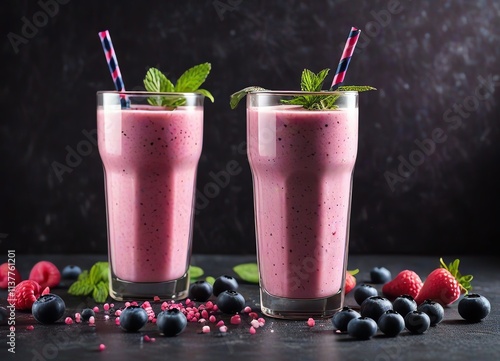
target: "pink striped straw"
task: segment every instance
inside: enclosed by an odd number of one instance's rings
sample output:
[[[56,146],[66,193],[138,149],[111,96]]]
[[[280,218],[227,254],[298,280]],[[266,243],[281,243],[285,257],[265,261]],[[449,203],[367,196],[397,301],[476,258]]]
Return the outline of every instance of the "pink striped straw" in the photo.
[[[109,31],[105,30],[98,33],[108,65],[111,76],[114,84],[117,91],[121,92],[125,91],[125,89],[120,69],[118,63],[116,55],[111,39]],[[127,106],[127,99],[123,94],[122,99],[122,105]]]
[[[334,90],[338,88],[343,82],[353,53],[361,31],[354,27],[352,27],[346,42],[342,55],[335,74],[333,80],[330,90]]]

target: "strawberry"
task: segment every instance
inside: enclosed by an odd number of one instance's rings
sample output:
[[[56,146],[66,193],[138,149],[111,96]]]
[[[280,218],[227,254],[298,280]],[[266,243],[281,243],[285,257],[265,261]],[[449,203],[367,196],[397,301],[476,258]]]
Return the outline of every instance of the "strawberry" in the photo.
[[[356,278],[353,276],[355,275],[359,272],[359,268],[355,270],[348,271],[346,272],[345,283],[345,291],[344,289],[345,294],[348,294],[356,285]]]
[[[58,268],[52,262],[46,261],[40,261],[33,266],[31,270],[29,275],[29,279],[37,282],[42,288],[49,287],[54,287],[58,285],[61,279],[61,274]]]
[[[21,276],[15,265],[10,264],[6,263],[3,263],[0,267],[0,288],[7,289],[9,285],[9,282],[14,282],[16,286],[18,283],[22,281],[22,280]]]
[[[392,300],[402,295],[409,295],[415,298],[421,289],[423,284],[419,276],[414,271],[410,270],[402,270],[397,276],[387,283],[383,285],[382,290],[383,293],[387,298]]]
[[[421,290],[415,299],[418,305],[422,303],[426,300],[430,299],[439,303],[444,306],[449,305],[458,300],[462,292],[463,293],[467,293],[471,288],[471,281],[474,276],[468,275],[462,276],[458,270],[459,264],[459,259],[457,259],[448,265],[445,264],[442,258],[440,258],[440,267],[432,271],[427,277]]]
[[[16,285],[13,291],[9,292],[7,300],[9,304],[14,305],[15,309],[20,310],[30,310],[34,302],[40,297],[42,289],[38,283],[34,281],[30,280],[25,280]],[[48,290],[44,290],[45,293]]]

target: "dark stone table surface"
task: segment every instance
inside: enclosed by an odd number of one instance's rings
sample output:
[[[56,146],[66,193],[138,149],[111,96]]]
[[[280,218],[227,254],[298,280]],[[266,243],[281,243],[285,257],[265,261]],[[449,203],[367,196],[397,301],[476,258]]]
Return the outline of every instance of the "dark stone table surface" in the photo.
[[[227,321],[228,332],[222,336],[212,323],[212,331],[207,334],[201,333],[202,325],[198,323],[189,323],[185,331],[177,337],[169,338],[160,335],[154,324],[148,323],[139,333],[126,333],[114,324],[114,315],[106,322],[103,311],[97,314],[95,328],[85,324],[66,325],[62,319],[54,325],[39,325],[28,312],[16,312],[15,354],[8,352],[8,326],[0,326],[0,360],[167,360],[299,360],[434,360],[489,360],[500,361],[500,257],[484,257],[460,256],[462,274],[474,274],[473,291],[487,297],[491,303],[492,309],[488,317],[479,323],[468,323],[461,318],[457,310],[458,301],[445,309],[445,320],[422,335],[412,335],[405,331],[393,338],[386,337],[379,331],[373,338],[363,341],[354,339],[348,335],[335,333],[330,319],[316,321],[315,327],[308,327],[305,321],[289,321],[266,318],[265,326],[258,329],[255,335],[249,333],[249,316],[243,316],[241,325],[231,325],[227,315],[217,316]],[[438,256],[352,255],[349,260],[349,269],[359,268],[358,283],[368,282],[369,270],[375,266],[386,266],[394,275],[404,269],[413,269],[424,279],[439,263]],[[16,264],[23,278],[27,278],[31,265],[40,260],[50,260],[61,268],[68,264],[76,264],[88,269],[94,262],[107,259],[104,255],[17,255]],[[192,264],[202,267],[206,276],[218,276],[224,274],[233,274],[232,267],[237,264],[256,260],[254,256],[194,255]],[[65,300],[67,308],[65,316],[73,315],[85,307],[95,305],[92,300],[68,295],[66,286],[52,289]],[[240,291],[245,296],[247,304],[260,314],[257,285],[240,282]],[[0,290],[0,305],[6,306],[7,290]],[[346,305],[357,306],[350,292],[346,298]],[[143,335],[156,338],[156,342],[143,342]],[[444,258],[448,263],[457,257],[447,254]],[[152,303],[156,312],[160,307],[160,303]],[[107,346],[104,351],[97,350],[100,344]],[[27,325],[34,325],[34,330],[26,330]],[[117,308],[124,305],[119,302],[114,302]]]

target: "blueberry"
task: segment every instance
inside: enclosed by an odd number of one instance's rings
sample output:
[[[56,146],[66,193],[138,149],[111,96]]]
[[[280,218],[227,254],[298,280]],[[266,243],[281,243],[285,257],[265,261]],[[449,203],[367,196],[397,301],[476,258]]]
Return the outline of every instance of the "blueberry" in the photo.
[[[430,320],[430,325],[433,326],[437,325],[439,323],[443,320],[444,316],[444,309],[442,305],[430,299],[426,300],[418,306],[417,310],[425,313],[429,316]]]
[[[4,307],[0,307],[0,325],[7,325],[9,316],[9,314],[8,310]]]
[[[82,310],[81,314],[81,318],[83,321],[87,321],[89,320],[91,316],[95,317],[95,312],[92,310],[94,309],[86,308]]]
[[[386,335],[392,337],[397,336],[405,327],[405,322],[403,316],[395,310],[388,310],[381,315],[377,323],[380,330]]]
[[[348,324],[347,331],[349,335],[356,338],[365,340],[371,338],[377,331],[377,323],[373,319],[366,317],[360,317],[351,320]]]
[[[131,332],[136,332],[140,329],[145,326],[148,320],[148,315],[144,308],[137,306],[127,306],[121,313],[119,317],[120,321],[120,326],[124,331]]]
[[[34,318],[39,322],[43,324],[50,324],[54,323],[61,318],[64,314],[66,308],[65,303],[60,296],[51,293],[41,296],[33,303],[32,308],[32,313]]]
[[[235,291],[238,289],[239,285],[236,279],[233,277],[226,275],[222,275],[215,280],[213,286],[213,292],[214,296],[218,297],[220,293],[226,290],[230,290]]]
[[[216,303],[218,307],[223,313],[230,314],[234,314],[240,312],[244,307],[245,303],[245,299],[241,294],[236,291],[231,290],[227,290],[220,293],[217,299]]]
[[[76,280],[78,277],[82,272],[81,268],[79,266],[73,265],[68,265],[63,268],[63,269],[61,273],[61,277],[64,279],[69,280]]]
[[[204,280],[200,280],[195,282],[190,285],[189,290],[189,299],[197,301],[204,302],[208,300],[212,294],[213,290],[213,288],[211,284]]]
[[[430,320],[429,316],[425,313],[420,311],[412,311],[407,314],[404,318],[405,322],[405,326],[411,333],[416,334],[422,334],[428,330],[430,326]]]
[[[335,313],[332,319],[333,326],[338,330],[342,331],[343,332],[347,331],[347,327],[349,322],[353,319],[361,317],[361,315],[356,311],[349,307],[346,306],[342,308],[342,309]]]
[[[186,327],[187,323],[187,318],[180,310],[176,308],[172,308],[161,312],[157,316],[157,320],[156,322],[159,330],[166,336],[171,337],[176,336],[182,332],[183,332]]]
[[[371,282],[377,284],[384,284],[390,281],[392,278],[391,272],[386,268],[384,267],[375,267],[370,270],[370,274]]]
[[[359,284],[354,290],[354,298],[358,305],[361,305],[364,300],[369,297],[374,296],[378,296],[378,292],[376,288],[368,284]]]
[[[482,295],[475,293],[465,295],[459,302],[458,305],[458,311],[461,317],[468,321],[473,322],[478,322],[487,317],[491,310],[491,306],[489,300]]]
[[[362,317],[367,317],[372,318],[376,323],[379,318],[385,311],[393,309],[392,303],[389,299],[379,296],[373,296],[366,298],[361,305],[360,312]]]
[[[405,295],[407,294],[399,296],[393,301],[393,309],[397,312],[403,317],[410,312],[417,310],[417,304],[413,297],[410,295]]]

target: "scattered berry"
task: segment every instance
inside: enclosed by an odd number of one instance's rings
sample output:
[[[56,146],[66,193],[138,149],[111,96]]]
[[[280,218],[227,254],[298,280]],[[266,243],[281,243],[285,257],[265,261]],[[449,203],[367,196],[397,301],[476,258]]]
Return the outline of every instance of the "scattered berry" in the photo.
[[[217,305],[220,310],[224,313],[229,314],[234,314],[241,311],[245,305],[245,299],[241,294],[236,291],[230,290],[225,290],[218,295],[217,300]]]
[[[378,296],[378,292],[376,288],[368,284],[359,284],[354,290],[354,298],[358,305],[361,305],[364,300],[369,297],[374,296]]]
[[[80,315],[82,320],[84,321],[88,321],[90,318],[91,317],[95,317],[95,312],[94,310],[89,308],[84,308],[86,309],[83,309]]]
[[[384,284],[388,282],[392,279],[392,275],[390,271],[387,268],[383,267],[375,267],[370,270],[370,275],[371,283],[378,284]]]
[[[14,305],[16,310],[31,310],[33,303],[40,297],[41,293],[41,288],[39,284],[35,281],[29,280],[25,280],[17,284],[13,291],[9,292],[8,299],[9,304]]]
[[[66,317],[65,320],[65,324],[69,325],[72,324],[73,324],[73,319],[70,317]]]
[[[258,320],[254,319],[250,322],[251,326],[252,326],[257,329],[258,328],[260,327],[260,322],[259,324]],[[308,323],[309,325],[309,320]],[[314,320],[313,321],[314,323]]]
[[[19,284],[22,280],[21,276],[19,272],[15,266],[7,263],[4,263],[0,265],[0,288],[3,289],[8,289],[9,282],[15,282],[15,285]],[[9,278],[10,275],[10,280]]]
[[[226,275],[222,275],[215,280],[213,286],[213,292],[214,296],[218,297],[220,293],[227,290],[231,291],[235,291],[238,289],[239,285],[236,279],[233,277]]]
[[[204,302],[208,300],[212,294],[213,290],[213,289],[212,285],[208,282],[204,280],[200,280],[195,282],[190,285],[189,290],[189,298],[190,298],[196,301]]]
[[[256,333],[256,330],[252,325],[249,329],[249,333],[253,335],[254,334]]]
[[[439,323],[443,320],[444,316],[444,308],[438,303],[429,299],[427,300],[426,300],[418,306],[417,310],[425,313],[429,316],[430,320],[430,325],[433,326],[437,325]]]
[[[208,322],[215,323],[216,321],[216,317],[214,315],[210,315],[208,320],[210,321]]]
[[[63,268],[61,275],[62,279],[69,280],[74,280],[78,279],[78,276],[82,273],[82,269],[78,266],[74,265],[68,265]]]
[[[408,270],[403,270],[393,279],[383,285],[382,289],[383,295],[389,299],[394,299],[400,295],[407,294],[411,296],[415,299],[417,296],[423,284],[420,278],[414,271]]]
[[[314,327],[315,325],[315,320],[312,318],[308,318],[307,323],[308,326],[310,327]]]
[[[388,310],[381,315],[378,320],[377,324],[381,331],[386,335],[392,337],[397,336],[405,327],[405,320],[401,314],[394,310]]]
[[[54,323],[62,317],[66,309],[65,304],[61,297],[57,295],[53,294],[41,295],[33,304],[32,309],[32,314],[35,319],[39,322],[43,324],[50,324]]]
[[[360,313],[362,317],[367,317],[373,319],[376,323],[382,314],[388,310],[392,310],[393,308],[392,303],[386,298],[379,296],[373,296],[367,298],[361,305],[360,309]]]
[[[351,292],[355,287],[357,282],[355,277],[354,277],[359,271],[357,268],[356,270],[350,271],[346,271],[345,278],[344,289],[344,293],[347,294]]]
[[[426,313],[418,311],[413,311],[409,313],[404,317],[405,322],[405,326],[411,333],[416,334],[422,334],[428,330],[430,326],[430,318]]]
[[[231,325],[232,324],[235,324],[236,325],[241,323],[241,319],[240,315],[237,314],[237,315],[232,316],[230,320]]]
[[[219,331],[222,333],[226,333],[228,329],[227,326],[224,325],[219,327]]]
[[[253,319],[257,319],[258,318],[258,314],[255,312],[251,312],[247,315],[249,315],[249,317]]]
[[[99,307],[97,306],[96,305],[93,309],[94,312],[97,313],[99,312]]]
[[[361,317],[361,315],[356,311],[349,307],[345,306],[341,309],[342,310],[337,311],[332,318],[332,322],[334,327],[338,330],[343,332],[347,331],[347,327],[349,322],[353,319]]]
[[[160,312],[157,317],[157,324],[158,328],[163,335],[170,337],[176,336],[182,332],[183,332],[186,327],[187,323],[187,318],[178,308],[172,308],[167,310]]]
[[[396,298],[393,302],[393,309],[397,312],[402,316],[404,317],[408,313],[417,310],[417,304],[413,297],[409,295],[401,295]]]
[[[221,321],[217,322],[216,327],[220,327],[226,324],[224,322],[223,320],[219,320]],[[241,323],[241,318],[240,321]]]
[[[202,328],[202,332],[205,333],[210,333],[210,327],[208,326],[203,326]]]
[[[243,311],[244,313],[248,313],[252,312],[252,311],[251,307],[247,306],[246,306]]]
[[[440,260],[441,266],[430,273],[427,277],[419,293],[415,298],[417,304],[420,304],[427,299],[431,299],[443,305],[443,306],[451,304],[458,300],[462,292],[470,289],[471,287],[470,283],[472,276],[468,275],[464,276],[460,275],[458,268],[459,266],[459,260],[457,259],[448,265],[445,264],[442,258]]]
[[[93,325],[91,326],[95,325],[95,318],[96,317],[92,316],[89,318],[89,325]]]
[[[111,306],[107,303],[106,302],[103,306],[104,311],[107,311],[105,312],[109,311],[110,307]]]
[[[360,339],[365,340],[371,338],[377,331],[377,323],[373,319],[366,317],[360,317],[351,320],[348,324],[347,331],[350,336]]]
[[[50,287],[51,288],[59,285],[61,278],[61,274],[58,268],[52,262],[46,261],[40,261],[33,266],[30,272],[29,276],[29,280],[35,281],[39,284],[42,289],[46,287]]]
[[[106,346],[104,344],[100,344],[99,346],[99,350],[102,351],[106,349]]]
[[[487,317],[491,310],[491,306],[489,300],[482,295],[475,293],[465,295],[459,302],[458,305],[458,311],[461,317],[468,321],[473,322],[478,322]]]
[[[26,330],[32,331],[33,329],[34,331],[34,326],[32,325],[28,325],[26,328]]]
[[[148,318],[147,312],[141,307],[137,306],[129,306],[122,311],[120,315],[120,326],[124,331],[131,332],[136,332],[146,325]]]

